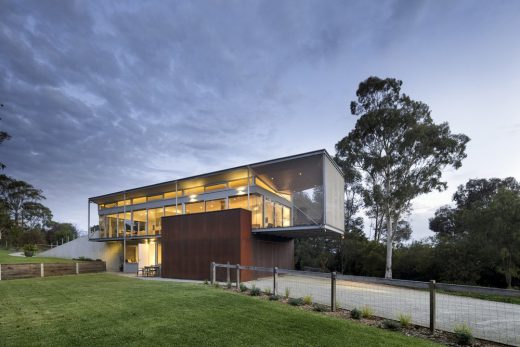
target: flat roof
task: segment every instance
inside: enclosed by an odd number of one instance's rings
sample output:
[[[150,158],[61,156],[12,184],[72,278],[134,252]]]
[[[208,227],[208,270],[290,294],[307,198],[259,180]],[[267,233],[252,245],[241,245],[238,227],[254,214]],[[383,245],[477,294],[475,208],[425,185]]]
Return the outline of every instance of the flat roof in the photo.
[[[105,200],[108,198],[124,194],[131,193],[143,190],[151,189],[173,184],[182,181],[216,175],[229,171],[262,165],[271,164],[278,162],[288,161],[313,155],[324,154],[343,177],[343,173],[341,169],[335,162],[325,149],[321,149],[313,151],[279,158],[233,167],[197,175],[182,178],[139,187],[106,194],[89,198],[88,200],[94,202],[97,200]]]

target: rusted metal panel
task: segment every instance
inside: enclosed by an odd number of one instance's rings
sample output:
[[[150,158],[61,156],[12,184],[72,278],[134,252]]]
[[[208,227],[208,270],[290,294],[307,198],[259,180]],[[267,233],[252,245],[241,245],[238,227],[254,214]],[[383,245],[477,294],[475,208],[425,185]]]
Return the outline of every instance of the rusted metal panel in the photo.
[[[243,209],[232,209],[220,211],[163,217],[162,224],[162,276],[169,278],[178,278],[204,280],[210,278],[210,262],[249,265],[256,265],[270,267],[277,266],[287,268],[293,268],[293,255],[294,245],[292,240],[272,238],[268,240],[263,240],[256,237],[251,233],[251,212]],[[247,281],[257,276],[253,271],[244,271],[241,275],[241,281]],[[225,281],[227,277],[226,269],[218,268],[216,275],[218,281]],[[232,270],[231,275],[231,281],[235,281],[236,275]]]

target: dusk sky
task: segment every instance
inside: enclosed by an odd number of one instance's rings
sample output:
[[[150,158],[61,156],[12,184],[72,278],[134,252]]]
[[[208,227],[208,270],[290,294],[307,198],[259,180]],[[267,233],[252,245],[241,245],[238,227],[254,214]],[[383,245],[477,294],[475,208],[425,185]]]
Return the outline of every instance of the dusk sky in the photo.
[[[360,81],[372,75],[402,79],[404,92],[430,106],[435,123],[448,121],[454,133],[464,133],[471,138],[463,166],[458,171],[446,170],[444,176],[450,186],[444,193],[431,193],[415,200],[410,218],[416,239],[429,236],[428,219],[439,206],[450,203],[455,188],[472,178],[520,176],[520,107],[520,1],[168,1],[0,1],[0,100],[1,128],[13,137],[0,146],[0,160],[8,166],[2,173],[29,182],[43,190],[56,221],[75,223],[82,231],[87,229],[87,197],[322,148],[334,155],[334,145],[351,130],[357,120],[347,109]]]

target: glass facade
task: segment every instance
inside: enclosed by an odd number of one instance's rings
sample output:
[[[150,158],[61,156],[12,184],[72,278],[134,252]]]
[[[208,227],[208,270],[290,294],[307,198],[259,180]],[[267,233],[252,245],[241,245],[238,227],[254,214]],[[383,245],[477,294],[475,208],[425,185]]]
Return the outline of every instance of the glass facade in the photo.
[[[248,209],[252,213],[252,229],[271,229],[305,227],[323,228],[329,225],[341,233],[343,229],[344,207],[344,182],[341,173],[323,152],[299,156],[284,160],[277,160],[251,165],[247,167],[218,172],[210,175],[197,177],[166,184],[153,186],[148,193],[144,188],[128,195],[123,194],[111,201],[104,201],[98,204],[99,220],[99,238],[105,238],[130,237],[136,237],[160,235],[162,230],[161,217],[168,216],[217,211],[236,208]]]

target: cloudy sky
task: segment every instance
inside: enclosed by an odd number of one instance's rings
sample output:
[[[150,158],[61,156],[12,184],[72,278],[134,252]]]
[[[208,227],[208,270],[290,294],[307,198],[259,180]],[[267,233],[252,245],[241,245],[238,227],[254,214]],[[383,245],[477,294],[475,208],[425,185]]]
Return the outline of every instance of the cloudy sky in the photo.
[[[520,1],[272,1],[138,1],[134,2],[92,1],[0,1],[0,75],[1,129],[9,132],[13,138],[0,146],[0,160],[8,165],[3,172],[43,189],[56,220],[72,222],[86,230],[88,197],[228,167],[323,148],[334,154],[334,145],[353,128],[356,118],[348,113],[348,103],[354,99],[358,83],[369,76],[394,77],[404,80],[403,91],[430,105],[435,122],[449,122],[453,132],[463,132],[472,138],[462,169],[444,172],[450,188],[446,192],[429,194],[416,200],[411,220],[416,239],[430,235],[426,221],[438,206],[449,203],[455,187],[471,178],[520,176],[520,109],[517,104],[520,97]]]

